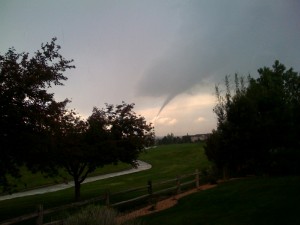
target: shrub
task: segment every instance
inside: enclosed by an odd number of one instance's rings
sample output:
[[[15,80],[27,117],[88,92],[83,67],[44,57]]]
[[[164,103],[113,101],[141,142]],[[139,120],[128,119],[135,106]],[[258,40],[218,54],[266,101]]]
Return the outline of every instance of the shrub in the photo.
[[[115,210],[111,208],[98,206],[94,205],[90,205],[77,214],[71,216],[63,223],[66,225],[141,225],[140,221],[135,220],[125,221],[121,221],[118,219],[119,215],[119,213]]]
[[[216,184],[219,176],[219,172],[216,166],[214,165],[212,165],[204,169],[202,169],[200,175],[201,173],[201,178],[204,183]]]

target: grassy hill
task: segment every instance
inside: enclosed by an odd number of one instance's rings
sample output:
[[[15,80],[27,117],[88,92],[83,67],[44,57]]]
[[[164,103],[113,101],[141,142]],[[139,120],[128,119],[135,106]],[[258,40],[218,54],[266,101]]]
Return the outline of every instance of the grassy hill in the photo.
[[[53,177],[48,176],[38,171],[35,173],[33,173],[26,168],[27,167],[22,167],[20,171],[21,177],[19,178],[15,178],[8,176],[9,181],[14,185],[13,189],[12,190],[13,193],[18,192],[24,191],[41,187],[54,185],[60,183],[62,183],[68,181],[72,181],[73,178],[65,171],[61,170],[62,171],[58,171],[58,175]],[[131,166],[127,164],[123,163],[119,163],[118,165],[108,165],[102,168],[97,168],[94,172],[89,175],[89,177],[105,174],[110,173],[122,171],[131,168]],[[8,194],[6,193],[0,192],[0,194],[4,194],[2,195]]]
[[[176,206],[167,210],[147,216],[142,218],[146,225],[162,224],[217,225],[260,225],[265,224],[280,225],[284,224],[293,225],[300,224],[300,218],[298,214],[300,211],[300,177],[254,177],[231,181],[219,184],[216,188],[199,192],[181,199]],[[199,144],[181,144],[179,145],[171,145],[161,146],[157,148],[141,154],[140,159],[152,164],[152,169],[134,174],[98,181],[82,185],[82,200],[98,196],[104,193],[109,189],[112,192],[116,192],[139,186],[145,185],[149,179],[155,182],[166,180],[178,176],[176,175],[191,173],[197,168],[200,170],[210,165],[204,154],[203,146]],[[12,200],[0,201],[0,221],[20,215],[33,212],[38,204],[43,204],[45,209],[69,203],[73,201],[73,188],[46,194],[13,199]]]
[[[277,178],[263,177],[259,178],[250,178],[226,182],[213,189],[199,192],[181,199],[178,204],[174,207],[158,213],[153,214],[143,218],[147,225],[165,224],[172,225],[185,224],[192,225],[264,225],[268,224],[273,225],[300,225],[300,218],[299,214],[300,210],[300,177],[277,177]]]
[[[85,184],[82,185],[81,190],[82,200],[91,198],[102,195],[108,190],[111,192],[115,192],[129,189],[135,187],[146,185],[148,180],[159,181],[174,178],[178,175],[188,173],[194,172],[196,168],[201,169],[207,167],[209,164],[205,156],[202,144],[179,144],[177,145],[170,145],[160,146],[154,149],[151,149],[141,155],[140,159],[149,163],[153,166],[150,170],[118,177],[107,179]],[[67,204],[74,201],[74,191],[72,187],[61,191],[34,196],[30,196],[8,200],[0,201],[0,221],[27,213],[33,212],[38,204],[43,204],[45,209]]]

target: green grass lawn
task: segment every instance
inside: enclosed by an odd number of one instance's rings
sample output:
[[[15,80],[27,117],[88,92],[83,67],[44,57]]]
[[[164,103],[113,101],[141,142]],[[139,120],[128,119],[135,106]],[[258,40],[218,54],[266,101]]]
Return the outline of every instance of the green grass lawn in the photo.
[[[198,169],[206,168],[209,164],[205,156],[202,145],[198,144],[180,144],[176,145],[170,145],[160,146],[154,149],[150,149],[145,153],[141,154],[140,159],[152,164],[153,167],[149,170],[143,171],[138,173],[107,179],[81,185],[81,192],[82,200],[87,199],[101,195],[109,189],[111,193],[139,186],[145,186],[148,180],[158,181],[173,178],[181,174],[191,173]],[[74,191],[72,187],[61,191],[34,196],[30,196],[8,200],[0,201],[0,221],[20,215],[33,212],[38,204],[43,204],[45,209],[63,205],[72,202],[74,197]]]
[[[26,168],[24,167],[25,168],[21,168],[21,178],[15,178],[9,177],[10,182],[12,182],[15,186],[12,191],[14,192],[25,191],[29,189],[32,189],[45,186],[54,185],[60,183],[62,183],[68,181],[72,181],[73,178],[65,171],[61,170],[60,172],[59,170],[59,175],[54,177],[50,177],[45,174],[43,174],[40,172],[33,173]],[[132,167],[128,164],[122,163],[117,164],[119,165],[107,165],[102,168],[97,168],[93,173],[89,174],[89,177],[110,173],[117,172],[129,169]]]
[[[281,225],[285,224],[292,225],[300,225],[300,177],[289,177],[271,178],[261,177],[259,178],[250,178],[227,182],[221,184],[216,188],[196,193],[187,197],[180,199],[178,204],[174,207],[158,213],[143,217],[143,221],[148,225],[166,224],[171,225],[185,224],[192,225],[264,225],[268,224],[273,225]]]

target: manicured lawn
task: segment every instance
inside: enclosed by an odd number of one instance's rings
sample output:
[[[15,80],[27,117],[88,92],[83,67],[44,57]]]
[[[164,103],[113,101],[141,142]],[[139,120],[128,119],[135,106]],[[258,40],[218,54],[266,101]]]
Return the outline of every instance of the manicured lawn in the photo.
[[[85,184],[82,185],[81,191],[82,199],[87,199],[101,195],[109,189],[112,192],[120,191],[139,186],[144,186],[150,179],[154,181],[164,180],[176,177],[177,175],[195,172],[196,168],[201,169],[206,167],[210,164],[206,159],[202,145],[198,144],[181,144],[177,145],[171,145],[161,146],[150,150],[145,153],[141,154],[140,159],[152,164],[153,167],[149,170],[137,173],[108,179]],[[33,212],[38,204],[43,204],[45,209],[69,203],[73,201],[74,190],[71,188],[57,192],[8,200],[0,201],[0,221],[9,218],[24,214]]]
[[[72,177],[66,172],[62,170],[60,172],[59,170],[59,175],[54,177],[50,177],[45,174],[43,174],[40,172],[33,173],[28,170],[29,169],[23,168],[21,170],[21,178],[14,178],[10,177],[9,180],[14,183],[15,187],[13,188],[13,192],[23,191],[40,187],[52,185],[65,182],[66,181],[72,181]],[[123,163],[119,163],[118,165],[107,165],[102,168],[97,168],[94,172],[89,175],[89,177],[99,175],[116,172],[126,170],[131,168],[131,166],[127,164]]]
[[[216,188],[196,193],[187,197],[180,199],[178,204],[174,207],[167,210],[144,217],[145,224],[150,225],[164,224],[173,225],[183,224],[194,225],[262,225],[270,224],[271,225],[281,225],[285,224],[292,225],[300,225],[300,177],[294,177],[266,178],[260,178],[251,178],[233,181],[221,184]]]

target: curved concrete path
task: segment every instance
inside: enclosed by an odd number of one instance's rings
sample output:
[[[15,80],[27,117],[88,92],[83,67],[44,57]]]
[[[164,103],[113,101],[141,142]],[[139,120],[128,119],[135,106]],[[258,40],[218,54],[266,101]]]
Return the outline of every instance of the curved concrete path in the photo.
[[[69,188],[74,186],[74,182],[67,182],[69,183],[64,183],[45,187],[41,188],[34,189],[27,191],[22,192],[14,193],[10,195],[0,196],[0,201],[21,197],[33,195],[42,194],[46,193],[53,192]],[[138,165],[138,167],[118,172],[107,174],[91,177],[86,178],[84,182],[82,183],[87,183],[109,178],[123,175],[130,174],[150,169],[152,166],[149,164],[145,162],[138,160],[137,159]]]

